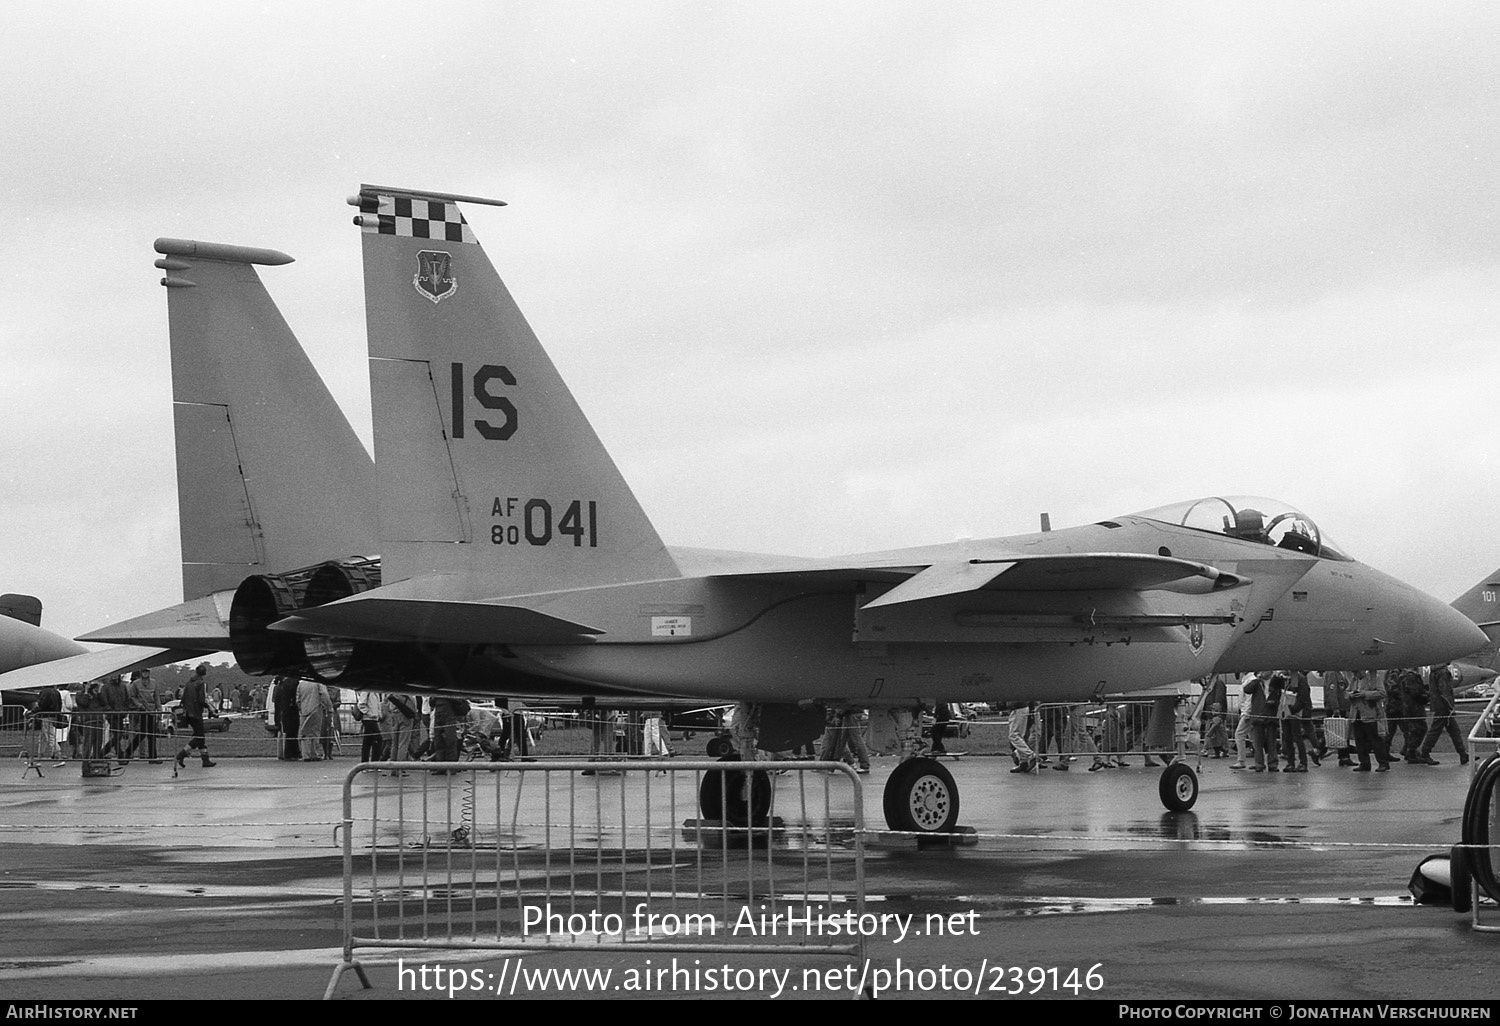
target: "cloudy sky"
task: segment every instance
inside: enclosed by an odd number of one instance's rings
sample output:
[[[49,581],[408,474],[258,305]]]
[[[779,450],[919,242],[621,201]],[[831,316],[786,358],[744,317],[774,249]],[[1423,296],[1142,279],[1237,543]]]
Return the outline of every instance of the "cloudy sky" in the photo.
[[[468,209],[480,238],[668,543],[815,555],[1032,531],[1044,510],[1062,527],[1206,494],[1268,494],[1301,506],[1353,555],[1449,600],[1500,564],[1500,478],[1486,414],[1500,369],[1499,6],[1492,3],[444,3],[155,3],[16,5],[0,38],[0,174],[8,187],[0,324],[0,590],[39,594],[50,628],[72,635],[181,600],[165,301],[150,243],[162,235],[280,248],[298,260],[261,276],[368,445],[370,431],[358,233],[344,199],[361,181],[504,198],[510,207]]]

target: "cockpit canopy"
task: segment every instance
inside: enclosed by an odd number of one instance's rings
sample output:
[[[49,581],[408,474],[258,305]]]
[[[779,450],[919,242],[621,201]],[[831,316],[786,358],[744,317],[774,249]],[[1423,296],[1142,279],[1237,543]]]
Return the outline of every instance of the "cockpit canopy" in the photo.
[[[1320,531],[1313,519],[1281,501],[1262,497],[1242,496],[1221,497],[1213,496],[1143,511],[1135,516],[1238,539],[1301,552],[1326,559],[1346,561],[1352,560]]]

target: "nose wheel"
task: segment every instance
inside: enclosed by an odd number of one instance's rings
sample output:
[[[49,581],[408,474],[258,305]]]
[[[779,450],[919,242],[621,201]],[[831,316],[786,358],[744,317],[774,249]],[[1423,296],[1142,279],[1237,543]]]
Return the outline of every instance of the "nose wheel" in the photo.
[[[959,791],[951,774],[939,761],[928,758],[916,758],[900,763],[887,780],[883,797],[883,809],[889,829],[903,832],[926,833],[943,833],[952,831],[956,827],[959,813]]]
[[[1196,773],[1182,761],[1178,760],[1168,765],[1162,774],[1159,783],[1159,797],[1167,810],[1177,812],[1189,811],[1198,799],[1199,783]]]

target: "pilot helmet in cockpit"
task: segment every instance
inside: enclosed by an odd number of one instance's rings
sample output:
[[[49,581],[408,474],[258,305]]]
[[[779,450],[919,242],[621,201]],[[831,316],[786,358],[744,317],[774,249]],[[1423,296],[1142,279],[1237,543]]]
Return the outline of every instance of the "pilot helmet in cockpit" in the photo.
[[[1261,511],[1247,507],[1236,512],[1235,525],[1226,528],[1226,533],[1233,537],[1255,541],[1265,541],[1265,520],[1264,515]]]

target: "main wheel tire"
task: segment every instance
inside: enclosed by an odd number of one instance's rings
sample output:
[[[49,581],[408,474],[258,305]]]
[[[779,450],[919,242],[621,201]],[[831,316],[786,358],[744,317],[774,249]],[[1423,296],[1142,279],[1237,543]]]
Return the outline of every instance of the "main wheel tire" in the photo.
[[[721,821],[738,828],[769,826],[772,794],[772,786],[769,774],[760,770],[726,770],[711,770],[703,776],[699,791],[699,810],[704,819]],[[720,761],[739,762],[739,756],[731,754]]]
[[[733,744],[729,738],[717,735],[709,739],[706,748],[709,758],[722,759],[733,753]]]
[[[917,758],[900,763],[887,780],[883,796],[883,809],[888,827],[895,831],[925,833],[950,833],[957,825],[960,807],[958,788],[950,772],[937,759]]]
[[[1169,811],[1182,812],[1190,810],[1198,798],[1199,785],[1196,773],[1184,761],[1177,761],[1166,767],[1159,780],[1159,793],[1162,803]]]

